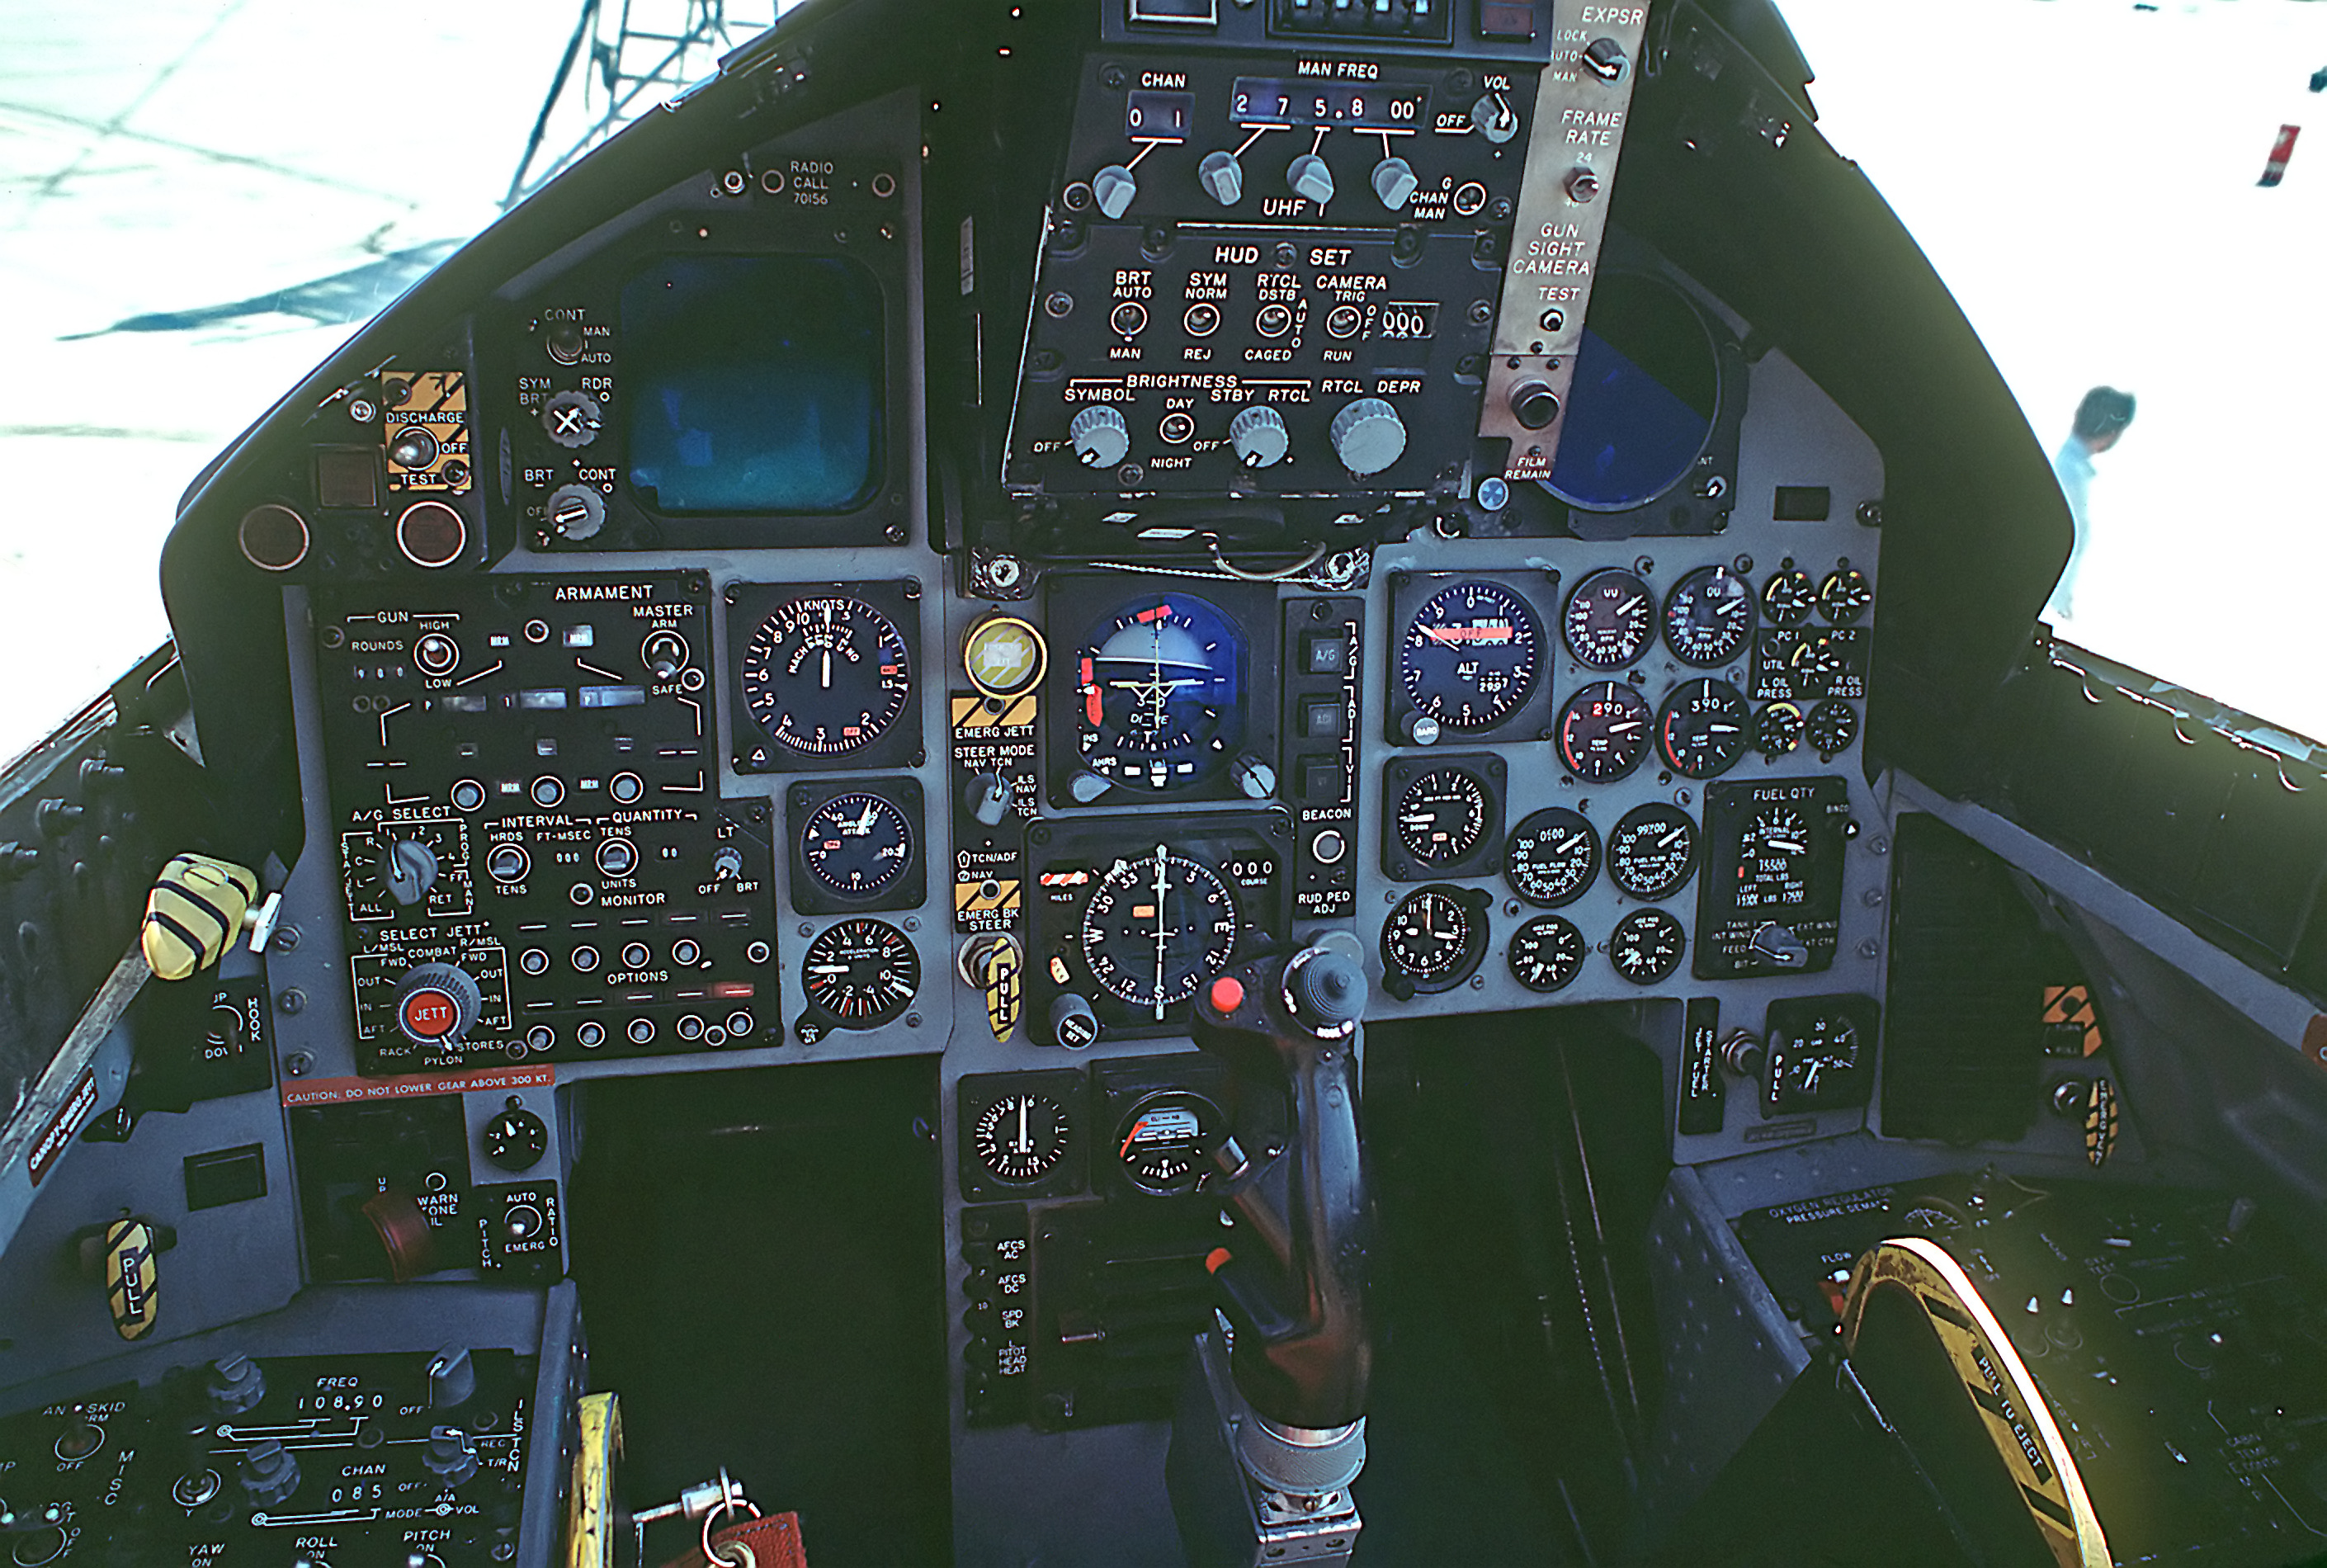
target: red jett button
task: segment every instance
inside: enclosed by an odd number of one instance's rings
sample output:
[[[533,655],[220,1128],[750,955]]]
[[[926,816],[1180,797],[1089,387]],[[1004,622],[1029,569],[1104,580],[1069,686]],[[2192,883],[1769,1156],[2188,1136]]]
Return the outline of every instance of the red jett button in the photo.
[[[1245,989],[1240,981],[1232,975],[1223,975],[1213,981],[1210,992],[1210,1001],[1212,1007],[1223,1015],[1233,1013],[1241,1004],[1245,998]]]
[[[406,1032],[415,1039],[432,1040],[443,1038],[453,1030],[458,1021],[458,1007],[453,998],[445,992],[431,988],[420,988],[411,993],[401,1003],[401,1023]]]

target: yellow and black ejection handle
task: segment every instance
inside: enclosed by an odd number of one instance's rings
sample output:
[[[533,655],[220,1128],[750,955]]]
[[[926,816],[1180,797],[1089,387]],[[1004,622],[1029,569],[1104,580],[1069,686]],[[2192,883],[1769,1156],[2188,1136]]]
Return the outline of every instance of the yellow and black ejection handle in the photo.
[[[206,855],[189,853],[176,855],[164,866],[149,893],[141,929],[141,951],[156,978],[180,981],[216,965],[238,937],[248,932],[253,951],[264,948],[280,908],[279,895],[260,896],[257,875],[243,866]]]

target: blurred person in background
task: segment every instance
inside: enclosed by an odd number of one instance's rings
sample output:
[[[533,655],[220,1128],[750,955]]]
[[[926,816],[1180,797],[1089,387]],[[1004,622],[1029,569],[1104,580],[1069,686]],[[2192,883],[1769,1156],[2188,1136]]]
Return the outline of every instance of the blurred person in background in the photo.
[[[2043,619],[2056,625],[2073,617],[2076,582],[2091,537],[2088,510],[2089,484],[2095,472],[2094,457],[2114,446],[2133,420],[2136,405],[2134,395],[2103,385],[2090,389],[2080,402],[2073,420],[2071,432],[2053,458],[2052,466],[2071,513],[2075,531],[2071,551],[2044,609]]]

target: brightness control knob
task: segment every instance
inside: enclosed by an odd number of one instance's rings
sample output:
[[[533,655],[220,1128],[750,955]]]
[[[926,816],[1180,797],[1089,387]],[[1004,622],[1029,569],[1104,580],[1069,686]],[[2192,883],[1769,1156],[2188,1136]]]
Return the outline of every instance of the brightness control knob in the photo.
[[[1408,434],[1401,417],[1390,404],[1378,397],[1362,397],[1347,404],[1335,416],[1330,427],[1331,439],[1339,458],[1353,474],[1363,478],[1388,469],[1404,453]]]
[[[408,1039],[421,1045],[448,1045],[457,1042],[477,1021],[481,1010],[481,994],[475,979],[460,967],[439,961],[416,965],[398,983],[396,1003],[396,1022],[400,1031]]]
[[[1070,426],[1070,444],[1084,465],[1097,469],[1111,468],[1122,462],[1130,449],[1130,433],[1122,414],[1111,406],[1089,406],[1076,415]]]
[[[1282,417],[1275,409],[1257,406],[1245,407],[1230,422],[1228,432],[1229,443],[1238,460],[1248,468],[1267,468],[1284,459],[1289,448],[1289,434]]]
[[[1232,207],[1240,200],[1242,191],[1242,174],[1240,163],[1235,154],[1223,150],[1215,150],[1205,156],[1200,163],[1198,173],[1199,182],[1207,194],[1223,207]]]

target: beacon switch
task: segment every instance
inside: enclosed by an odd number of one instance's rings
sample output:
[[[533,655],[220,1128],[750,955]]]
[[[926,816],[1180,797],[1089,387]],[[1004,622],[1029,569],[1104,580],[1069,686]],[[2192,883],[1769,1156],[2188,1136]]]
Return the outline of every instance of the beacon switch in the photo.
[[[1074,417],[1070,426],[1070,442],[1080,461],[1088,467],[1098,469],[1114,467],[1123,462],[1129,450],[1130,434],[1122,415],[1112,406],[1098,406],[1085,408]]]

